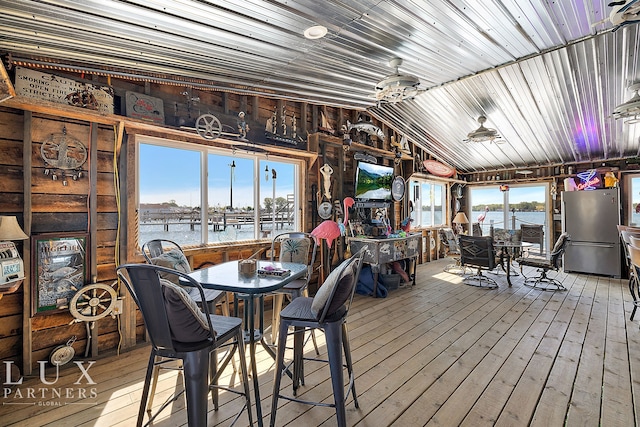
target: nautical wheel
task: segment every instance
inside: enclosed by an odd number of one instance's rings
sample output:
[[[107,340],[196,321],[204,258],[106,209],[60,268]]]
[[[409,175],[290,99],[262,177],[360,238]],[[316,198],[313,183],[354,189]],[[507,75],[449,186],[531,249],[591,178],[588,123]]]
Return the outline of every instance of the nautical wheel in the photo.
[[[103,284],[90,284],[81,288],[73,297],[70,302],[69,308],[72,315],[78,320],[88,322],[93,322],[110,314],[114,309],[117,299],[117,293],[111,286]]]
[[[222,132],[222,126],[220,121],[214,116],[210,114],[203,114],[197,118],[196,123],[196,130],[199,135],[205,139],[210,140],[218,138]]]

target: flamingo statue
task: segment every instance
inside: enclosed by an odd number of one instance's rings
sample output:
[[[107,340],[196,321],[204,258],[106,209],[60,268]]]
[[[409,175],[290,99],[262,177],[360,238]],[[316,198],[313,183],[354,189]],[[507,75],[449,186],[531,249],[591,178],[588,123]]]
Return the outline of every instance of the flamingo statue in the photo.
[[[347,197],[343,200],[344,212],[344,219],[342,223],[331,220],[326,220],[321,223],[311,231],[310,235],[314,237],[318,245],[320,244],[319,240],[324,239],[326,240],[328,248],[331,248],[334,239],[346,233],[346,225],[348,221],[348,209],[355,204],[355,200],[351,197]]]
[[[486,217],[488,210],[489,212],[489,207],[487,206],[485,206],[485,208],[484,212],[480,214],[477,218],[477,221],[482,225]]]

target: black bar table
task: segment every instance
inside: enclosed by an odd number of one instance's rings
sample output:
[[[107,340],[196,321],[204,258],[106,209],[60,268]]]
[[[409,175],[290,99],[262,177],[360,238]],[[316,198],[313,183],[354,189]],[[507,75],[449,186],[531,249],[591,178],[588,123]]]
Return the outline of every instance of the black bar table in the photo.
[[[256,358],[256,345],[259,341],[273,358],[276,354],[263,339],[264,317],[263,296],[281,288],[288,283],[303,276],[307,271],[307,264],[264,261],[257,261],[257,269],[256,273],[248,275],[239,273],[239,261],[231,261],[197,270],[188,274],[197,281],[206,289],[212,289],[234,293],[236,297],[244,300],[245,304],[244,310],[246,322],[245,327],[250,348],[250,359],[258,425],[263,426]],[[284,276],[274,275],[258,275],[259,270],[286,270],[290,272]],[[255,310],[254,301],[257,296],[260,300],[259,329],[255,330]]]

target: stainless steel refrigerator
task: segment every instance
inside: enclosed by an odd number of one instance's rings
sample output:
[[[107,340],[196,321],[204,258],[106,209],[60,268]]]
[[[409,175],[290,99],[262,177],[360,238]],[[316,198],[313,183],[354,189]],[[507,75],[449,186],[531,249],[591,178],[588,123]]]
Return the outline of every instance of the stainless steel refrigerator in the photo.
[[[564,271],[596,274],[617,277],[621,277],[622,264],[620,239],[617,226],[620,222],[621,209],[619,188],[576,191],[562,192],[562,220],[563,230],[569,234],[570,238],[564,256],[563,265]]]

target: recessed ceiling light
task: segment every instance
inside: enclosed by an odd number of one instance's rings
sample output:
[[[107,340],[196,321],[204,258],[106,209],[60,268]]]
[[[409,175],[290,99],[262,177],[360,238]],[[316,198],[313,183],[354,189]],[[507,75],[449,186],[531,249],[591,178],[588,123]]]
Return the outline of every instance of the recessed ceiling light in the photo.
[[[316,25],[305,29],[304,34],[305,38],[310,39],[318,39],[324,37],[327,33],[328,32],[327,28],[321,25]]]

